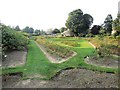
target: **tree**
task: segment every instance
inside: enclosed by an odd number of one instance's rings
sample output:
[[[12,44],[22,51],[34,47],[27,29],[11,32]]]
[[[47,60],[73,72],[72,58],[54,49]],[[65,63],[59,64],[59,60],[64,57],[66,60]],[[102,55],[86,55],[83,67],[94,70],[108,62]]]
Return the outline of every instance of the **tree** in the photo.
[[[35,35],[40,35],[41,33],[41,31],[37,29],[35,31]]]
[[[20,31],[20,29],[18,25],[15,27],[16,32],[17,31]]]
[[[29,27],[27,25],[23,30],[23,32],[29,33]]]
[[[41,31],[41,35],[46,35],[46,32],[42,30]]]
[[[113,30],[115,30],[116,31],[115,36],[120,35],[120,18],[118,14],[118,17],[114,20],[112,26],[113,24]]]
[[[67,30],[67,28],[63,27],[61,27],[60,30],[61,33]]]
[[[52,31],[52,34],[55,34],[60,33],[60,30],[56,28]]]
[[[31,35],[34,31],[34,30],[31,26],[29,29],[29,33],[31,33]]]
[[[107,34],[111,34],[112,28],[112,21],[113,23],[112,15],[110,14],[108,14],[104,22],[104,28]]]
[[[73,32],[75,36],[79,36],[81,34],[86,34],[87,32],[87,31],[93,22],[93,19],[91,15],[87,14],[83,14],[82,10],[80,9],[76,9],[78,10],[75,10],[69,13],[68,18],[69,19],[67,19],[65,24],[68,29],[72,32]]]
[[[94,35],[100,34],[99,33],[101,27],[98,25],[94,25],[91,29],[91,30],[90,34],[91,33]]]
[[[120,23],[118,18],[116,18],[113,22],[113,28],[114,30],[118,30],[119,29],[119,25]]]
[[[31,35],[34,31],[35,30],[31,27],[26,26],[23,30],[23,32],[30,33]]]

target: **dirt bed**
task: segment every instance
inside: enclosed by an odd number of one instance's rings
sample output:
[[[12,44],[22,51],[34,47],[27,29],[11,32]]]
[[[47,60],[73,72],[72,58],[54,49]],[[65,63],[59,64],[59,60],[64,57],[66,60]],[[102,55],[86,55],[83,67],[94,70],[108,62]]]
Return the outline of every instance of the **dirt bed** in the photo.
[[[69,69],[71,70],[66,70],[61,73],[57,76],[53,78],[54,79],[48,81],[36,79],[33,79],[21,80],[20,74],[19,76],[8,77],[4,77],[3,80],[4,84],[3,82],[3,88],[7,87],[8,88],[118,88],[118,76],[117,74],[107,73],[94,72],[94,71],[83,69]],[[5,79],[6,78],[8,79]]]
[[[106,67],[111,68],[118,68],[118,58],[114,58],[114,59],[110,57],[99,58],[93,57],[89,57],[91,58],[85,58],[85,61],[86,63],[98,66]]]
[[[2,62],[2,67],[14,67],[19,66],[25,64],[26,60],[27,50],[26,49],[22,51],[15,50],[9,51],[5,54],[7,54],[7,56]]]

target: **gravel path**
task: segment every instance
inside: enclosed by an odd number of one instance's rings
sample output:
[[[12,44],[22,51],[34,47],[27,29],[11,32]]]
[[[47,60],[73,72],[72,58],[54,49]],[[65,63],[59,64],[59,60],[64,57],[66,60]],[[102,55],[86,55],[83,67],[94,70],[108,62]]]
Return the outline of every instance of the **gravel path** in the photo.
[[[3,88],[4,87],[13,88],[118,88],[118,76],[117,74],[107,73],[94,72],[94,71],[83,69],[69,69],[71,70],[66,70],[61,73],[57,76],[53,78],[54,79],[48,81],[36,79],[32,80],[34,79],[21,80],[19,76],[7,77],[6,77],[5,76],[3,82],[4,80]],[[4,81],[5,80],[5,77],[7,81]]]

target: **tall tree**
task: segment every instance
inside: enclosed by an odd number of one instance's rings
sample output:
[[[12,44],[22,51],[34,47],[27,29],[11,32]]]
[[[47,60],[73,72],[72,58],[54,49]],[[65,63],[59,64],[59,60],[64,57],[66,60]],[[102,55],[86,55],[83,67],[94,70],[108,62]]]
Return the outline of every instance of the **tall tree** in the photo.
[[[32,34],[34,31],[35,30],[31,27],[26,26],[23,30],[23,32],[30,33]]]
[[[61,33],[67,30],[67,28],[63,27],[61,27],[60,30]]]
[[[101,27],[98,25],[94,25],[91,29],[91,33],[94,35],[100,34],[99,33]]]
[[[16,32],[17,31],[20,31],[20,29],[18,25],[15,27]]]
[[[114,34],[119,35],[120,35],[120,15],[116,16],[118,17],[113,21],[113,30],[114,30],[117,32]]]
[[[112,15],[110,14],[108,14],[104,22],[104,28],[106,32],[106,33],[111,34],[112,28],[112,21],[113,23]]]
[[[60,30],[56,28],[52,31],[52,34],[55,34],[60,33]]]
[[[27,25],[23,30],[23,32],[29,33],[29,27]]]
[[[41,33],[41,31],[37,29],[36,28],[35,33],[36,35],[40,35]]]
[[[87,31],[93,22],[93,17],[91,15],[87,14],[83,14],[82,10],[80,9],[76,9],[78,10],[75,10],[69,13],[68,18],[66,21],[66,24],[65,24],[68,29],[70,29],[71,33],[72,32],[77,36],[79,36],[81,34],[86,34],[87,32]]]
[[[31,33],[31,35],[34,31],[34,30],[31,26],[29,29],[29,33]]]
[[[118,18],[116,18],[113,22],[113,29],[115,30],[119,30],[120,23]]]

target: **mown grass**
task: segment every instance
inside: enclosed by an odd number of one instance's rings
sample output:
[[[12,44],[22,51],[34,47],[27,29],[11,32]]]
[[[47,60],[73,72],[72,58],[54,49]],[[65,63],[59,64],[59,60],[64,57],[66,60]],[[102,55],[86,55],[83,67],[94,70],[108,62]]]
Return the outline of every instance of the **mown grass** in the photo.
[[[67,61],[60,64],[55,64],[50,62],[39,48],[36,44],[35,41],[31,40],[29,46],[28,46],[29,48],[27,56],[27,60],[26,64],[20,67],[11,68],[7,68],[3,69],[3,72],[1,73],[5,74],[15,72],[23,72],[24,77],[28,78],[27,77],[27,75],[30,75],[39,74],[44,76],[44,79],[49,79],[55,75],[60,71],[63,69],[71,67],[74,68],[83,68],[97,71],[110,72],[117,72],[119,71],[115,68],[107,68],[96,66],[90,65],[85,63],[84,61],[84,57],[87,55],[91,55],[96,54],[95,51],[95,50],[87,41],[83,40],[78,40],[81,44],[80,48],[70,47],[69,48],[74,51],[77,52],[77,55],[73,57]],[[55,39],[57,38],[51,38],[48,40],[55,41],[53,42],[60,40],[64,40],[64,38],[60,39],[62,38]],[[74,40],[76,39],[71,38]],[[56,43],[58,43],[57,41]]]

